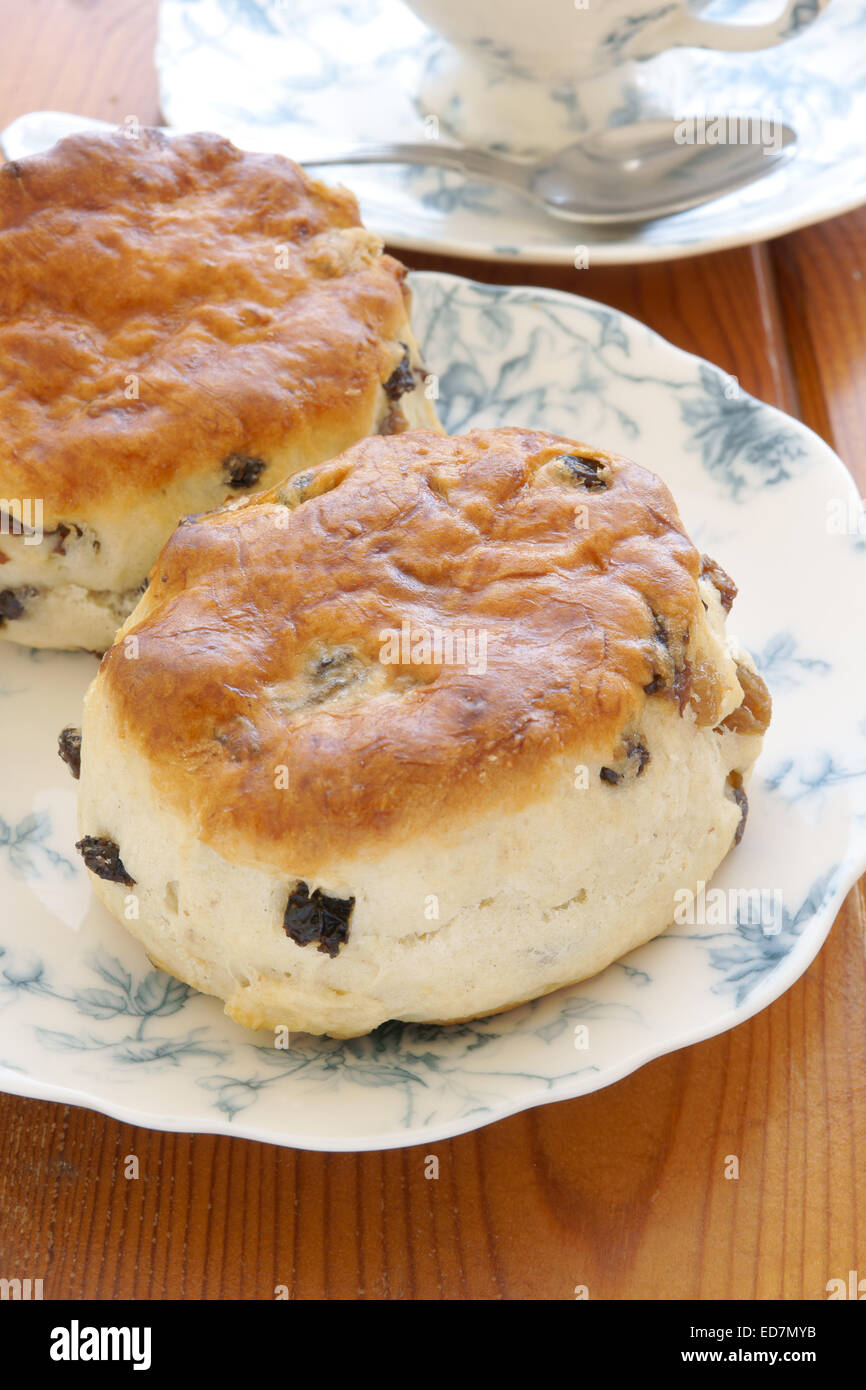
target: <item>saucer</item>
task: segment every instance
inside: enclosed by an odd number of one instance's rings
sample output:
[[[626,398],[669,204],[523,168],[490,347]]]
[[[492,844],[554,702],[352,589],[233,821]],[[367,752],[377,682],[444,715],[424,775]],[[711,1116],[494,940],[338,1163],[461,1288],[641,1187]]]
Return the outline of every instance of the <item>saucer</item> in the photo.
[[[559,222],[517,195],[429,167],[358,167],[323,171],[323,177],[343,180],[358,194],[365,221],[392,246],[458,256],[554,264],[623,264],[681,257],[765,240],[844,212],[866,200],[866,0],[832,0],[826,12],[795,37],[776,48],[752,54],[722,54],[696,49],[676,49],[641,64],[639,76],[608,116],[612,125],[659,114],[675,97],[679,115],[728,112],[773,114],[794,127],[800,140],[795,158],[760,181],[708,205],[647,224],[612,230]],[[168,123],[182,129],[216,129],[247,149],[278,150],[301,159],[330,141],[424,140],[432,130],[415,98],[442,55],[443,44],[398,0],[282,0],[162,0],[157,56],[163,113]],[[561,94],[562,143],[581,137],[590,119],[574,92]]]

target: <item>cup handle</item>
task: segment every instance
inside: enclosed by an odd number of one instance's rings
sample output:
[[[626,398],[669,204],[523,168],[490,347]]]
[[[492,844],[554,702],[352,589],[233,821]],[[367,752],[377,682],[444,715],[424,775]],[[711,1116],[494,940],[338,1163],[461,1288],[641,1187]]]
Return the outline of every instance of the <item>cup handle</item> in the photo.
[[[639,55],[643,57],[672,46],[692,46],[728,51],[752,51],[770,47],[791,37],[816,19],[830,0],[789,0],[776,20],[764,24],[750,25],[704,20],[696,16],[678,15],[671,24],[653,32],[650,40],[651,49]]]

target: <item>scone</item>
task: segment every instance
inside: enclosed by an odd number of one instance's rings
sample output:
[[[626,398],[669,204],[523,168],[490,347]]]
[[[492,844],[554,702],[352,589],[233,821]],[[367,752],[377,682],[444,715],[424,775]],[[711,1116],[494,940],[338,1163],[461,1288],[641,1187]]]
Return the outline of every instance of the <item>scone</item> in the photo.
[[[42,155],[0,167],[0,637],[36,646],[105,650],[135,603],[162,546],[182,515],[212,509],[231,495],[258,490],[337,453],[367,434],[438,425],[410,324],[406,271],[362,225],[351,193],[316,182],[286,158],[244,153],[211,134],[169,138],[144,129],[138,135],[72,136]]]
[[[672,923],[677,891],[707,881],[742,833],[748,807],[744,785],[769,718],[769,697],[750,660],[726,638],[725,617],[736,589],[722,570],[690,544],[665,484],[632,462],[566,438],[518,429],[490,429],[447,439],[427,430],[367,440],[278,488],[181,525],[164,548],[149,588],[105,657],[86,697],[80,765],[80,848],[101,901],[138,937],[155,964],[222,1000],[240,1023],[352,1037],[391,1019],[444,1022],[492,1013],[591,975]]]

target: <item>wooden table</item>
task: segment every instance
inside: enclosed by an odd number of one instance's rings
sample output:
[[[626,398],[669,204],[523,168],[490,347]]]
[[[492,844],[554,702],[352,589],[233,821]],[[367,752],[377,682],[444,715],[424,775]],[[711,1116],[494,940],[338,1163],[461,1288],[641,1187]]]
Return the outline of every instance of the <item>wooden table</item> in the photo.
[[[447,1143],[387,1153],[321,1156],[223,1137],[171,1135],[132,1128],[79,1108],[0,1096],[0,1275],[44,1276],[45,1298],[270,1299],[280,1283],[296,1298],[571,1299],[575,1285],[586,1284],[593,1299],[821,1299],[829,1278],[866,1273],[866,997],[864,882],[850,895],[825,947],[802,979],[765,1012],[723,1036],[665,1057],[600,1093],[525,1113]],[[736,376],[746,390],[802,419],[835,447],[866,489],[866,213],[866,209],[766,245],[657,266],[573,271],[403,256],[412,265],[573,290],[625,310]],[[159,116],[153,63],[156,0],[0,0],[0,125],[29,110],[50,107],[119,121],[130,113],[149,123]],[[440,1181],[424,1180],[427,1148],[440,1156]],[[126,1181],[122,1164],[129,1153],[140,1156],[141,1179]],[[728,1154],[740,1159],[739,1181],[723,1178]]]

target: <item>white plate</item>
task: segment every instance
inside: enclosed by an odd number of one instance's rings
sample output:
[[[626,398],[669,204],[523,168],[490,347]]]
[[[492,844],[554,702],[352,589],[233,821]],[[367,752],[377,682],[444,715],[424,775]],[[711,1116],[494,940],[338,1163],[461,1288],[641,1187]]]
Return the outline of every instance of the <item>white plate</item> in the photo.
[[[573,265],[577,247],[586,247],[591,265],[630,263],[671,258],[751,243],[836,215],[866,200],[866,0],[833,0],[824,14],[781,47],[753,54],[719,54],[693,49],[675,50],[643,65],[639,81],[626,90],[615,120],[633,120],[666,108],[672,92],[680,94],[675,113],[773,113],[792,125],[800,137],[795,160],[762,181],[704,207],[648,225],[615,232],[561,223],[516,196],[435,168],[354,168],[341,171],[343,180],[358,193],[366,223],[395,246],[457,255]],[[415,99],[425,66],[435,62],[439,41],[397,0],[219,0],[162,0],[157,55],[162,109],[168,123],[186,130],[215,128],[248,149],[276,149],[299,158],[324,136],[339,140],[424,139],[424,124]],[[562,100],[566,138],[578,139],[587,122],[579,100]],[[718,0],[713,10],[747,18],[742,0]]]
[[[539,1103],[588,1093],[625,1075],[652,1058],[725,1030],[767,1005],[795,981],[816,954],[849,887],[866,867],[866,715],[863,698],[866,639],[866,540],[858,533],[859,503],[852,480],[834,453],[804,426],[743,394],[718,369],[676,349],[632,319],[592,302],[546,290],[489,286],[438,274],[413,275],[417,326],[430,367],[441,372],[441,413],[449,429],[506,423],[543,426],[632,455],[670,483],[695,542],[729,568],[742,588],[733,613],[733,627],[756,655],[775,696],[774,718],[753,784],[747,834],[713,881],[722,888],[782,890],[785,921],[775,936],[742,919],[716,926],[675,928],[590,981],[489,1020],[450,1028],[389,1024],[359,1041],[300,1039],[287,1052],[225,1020],[220,1004],[149,968],[141,949],[94,900],[75,850],[75,785],[55,754],[58,730],[79,721],[81,697],[96,665],[87,655],[39,653],[0,643],[0,717],[3,731],[0,794],[0,1086],[16,1093],[88,1105],[132,1123],[166,1129],[225,1132],[298,1147],[353,1150],[434,1142]],[[837,510],[850,515],[847,534],[832,532]],[[577,1050],[576,1025],[588,1028],[588,1048]]]

